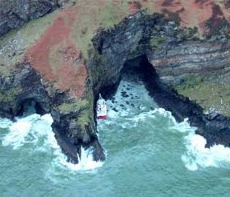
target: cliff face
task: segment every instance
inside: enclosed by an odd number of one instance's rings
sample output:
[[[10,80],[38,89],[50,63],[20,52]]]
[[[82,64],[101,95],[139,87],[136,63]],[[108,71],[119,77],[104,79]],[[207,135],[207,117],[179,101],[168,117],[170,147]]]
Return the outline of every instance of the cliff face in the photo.
[[[41,83],[41,79],[39,75],[31,68],[29,64],[24,63],[17,65],[17,70],[6,77],[1,75],[0,79],[1,105],[2,103],[1,112],[1,116],[11,118],[11,119],[17,115],[19,115],[21,111],[24,111],[24,105],[26,102],[30,102],[34,101],[37,105],[36,107],[38,112],[42,114],[48,112],[50,108],[50,105],[47,93],[44,87]]]
[[[173,43],[167,43],[163,49],[159,48],[153,53],[149,53],[149,59],[153,65],[156,69],[159,75],[164,82],[173,86],[180,84],[191,74],[198,74],[201,76],[205,77],[209,75],[212,75],[215,70],[215,76],[222,75],[224,71],[225,77],[219,80],[224,81],[229,75],[230,47],[230,43],[226,40],[225,42],[217,41],[188,41]]]
[[[80,97],[71,97],[69,91],[58,90],[50,81],[46,81],[34,70],[29,62],[25,62],[20,64],[16,65],[16,70],[10,73],[6,76],[1,75],[0,80],[0,92],[1,96],[0,98],[1,108],[0,113],[1,117],[5,117],[13,119],[17,116],[23,116],[28,114],[29,108],[34,107],[34,112],[41,114],[47,113],[51,113],[54,120],[54,122],[52,126],[57,140],[63,151],[68,157],[69,161],[77,164],[82,146],[86,148],[92,147],[94,158],[95,160],[104,159],[104,153],[102,148],[98,141],[93,113],[93,96],[90,84],[85,83],[85,91]]]
[[[51,113],[54,120],[52,127],[55,133],[56,138],[62,149],[73,163],[77,163],[80,155],[81,147],[90,148],[91,146],[95,160],[104,159],[104,152],[98,141],[93,111],[94,99],[90,78],[86,64],[86,61],[82,55],[81,51],[78,50],[72,36],[73,29],[72,25],[76,19],[76,10],[71,8],[62,11],[58,10],[48,16],[47,20],[39,19],[30,25],[24,26],[19,32],[12,32],[12,36],[7,35],[1,40],[0,57],[0,68],[1,78],[0,97],[1,107],[0,112],[3,117],[8,117],[12,119],[16,116],[25,115],[28,105],[33,105],[38,114]],[[37,32],[33,32],[36,27]],[[52,25],[49,21],[53,21]],[[37,25],[39,25],[39,29],[37,29]]]
[[[68,3],[73,4],[74,2],[75,1],[65,0],[67,1],[59,0],[32,0],[34,1],[26,0],[21,1],[19,0],[1,0],[0,3],[0,37],[11,30],[20,28],[22,25],[30,21],[31,20],[41,17],[49,13],[54,11],[56,9],[64,6]]]
[[[125,63],[131,60],[134,62],[132,66],[140,65],[139,71],[144,72],[143,77],[150,94],[159,105],[172,112],[178,121],[182,121],[183,119],[188,117],[191,125],[198,127],[197,133],[203,136],[207,139],[207,146],[220,143],[229,146],[230,138],[229,139],[230,129],[229,125],[230,119],[218,114],[213,114],[205,115],[203,109],[194,102],[191,101],[187,98],[180,95],[172,89],[179,85],[183,84],[191,75],[197,75],[201,78],[212,76],[229,76],[229,62],[230,44],[226,38],[224,42],[219,40],[213,41],[199,41],[190,34],[186,34],[192,29],[184,29],[183,31],[176,26],[174,22],[166,20],[162,15],[146,15],[143,11],[133,16],[128,18],[113,29],[109,31],[102,31],[92,40],[96,51],[93,57],[93,61],[90,65],[90,70],[94,79],[93,83],[96,94],[100,92],[105,95],[109,93],[108,89],[115,87],[119,81],[121,76],[125,69]],[[224,77],[217,82],[226,82]]]
[[[220,84],[228,83],[230,46],[228,36],[228,23],[225,23],[219,28],[211,34],[205,31],[206,22],[211,18],[227,21],[225,12],[227,4],[218,9],[212,1],[194,1],[192,5],[197,5],[197,14],[207,8],[212,8],[207,17],[207,21],[199,21],[198,29],[189,23],[192,28],[185,28],[184,7],[188,10],[188,5],[183,1],[115,1],[111,2],[101,0],[95,1],[93,5],[91,0],[84,1],[78,1],[76,6],[56,11],[44,17],[31,22],[24,26],[18,31],[5,36],[0,41],[0,116],[12,118],[26,112],[27,105],[33,105],[37,113],[51,113],[54,122],[52,126],[58,142],[70,161],[77,163],[81,147],[92,148],[95,160],[102,160],[106,157],[98,140],[95,117],[95,103],[99,93],[107,97],[115,90],[125,69],[126,63],[131,60],[138,65],[150,65],[144,75],[146,86],[151,94],[159,104],[172,112],[179,121],[186,117],[190,118],[192,125],[199,127],[198,133],[208,138],[208,145],[219,143],[229,146],[229,119],[217,114],[207,116],[203,114],[203,109],[193,102],[186,98],[177,94],[170,88],[175,88],[186,96],[190,96],[186,91],[204,84],[214,80]],[[11,11],[1,12],[2,34],[13,28],[17,28],[23,23],[52,11],[66,1],[38,1],[35,7],[31,6],[31,1],[25,1],[18,6],[9,7]],[[151,12],[158,10],[165,14],[149,14],[145,11],[138,11],[146,6]],[[121,20],[123,21],[111,28],[105,30],[101,27],[110,27]],[[15,26],[10,26],[11,16],[17,18],[13,18]],[[175,21],[169,20],[167,16],[174,17]],[[7,6],[12,1],[4,1]],[[124,19],[130,13],[135,14]],[[207,95],[202,95],[201,99],[205,99]],[[139,70],[145,70],[144,66]],[[99,32],[95,33],[100,26]],[[47,5],[47,9],[42,7]]]

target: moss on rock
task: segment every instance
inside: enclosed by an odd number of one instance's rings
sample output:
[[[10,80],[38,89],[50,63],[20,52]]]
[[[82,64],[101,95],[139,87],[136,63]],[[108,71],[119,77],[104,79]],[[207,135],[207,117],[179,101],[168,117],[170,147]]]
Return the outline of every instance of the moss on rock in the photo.
[[[166,38],[165,38],[161,36],[155,36],[151,38],[150,41],[150,45],[152,48],[156,48],[161,45],[165,43],[167,41]]]
[[[175,87],[178,93],[190,98],[190,100],[193,100],[203,107],[206,112],[215,111],[216,111],[224,115],[230,116],[230,105],[229,107],[230,99],[230,82],[218,82],[214,80],[207,79],[207,77],[203,77],[196,75],[190,75],[182,84]]]
[[[11,102],[15,102],[17,96],[22,92],[21,88],[17,87],[13,88],[12,88],[6,91],[7,90],[4,90],[0,89],[0,103],[5,102],[5,103],[9,102],[13,103]]]

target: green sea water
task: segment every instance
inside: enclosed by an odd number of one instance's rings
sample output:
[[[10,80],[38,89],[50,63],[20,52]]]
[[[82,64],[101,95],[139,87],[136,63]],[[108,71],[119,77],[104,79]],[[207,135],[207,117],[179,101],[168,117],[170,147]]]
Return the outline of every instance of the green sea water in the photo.
[[[98,121],[99,138],[106,151],[107,157],[106,161],[98,163],[92,161],[90,150],[84,152],[80,165],[74,165],[67,163],[56,142],[51,127],[52,119],[49,114],[42,116],[36,114],[20,119],[14,123],[5,119],[0,119],[0,197],[7,197],[70,197],[158,197],[201,197],[210,196],[217,197],[221,196],[226,197],[230,196],[230,150],[219,145],[208,149],[204,147],[206,141],[202,137],[194,134],[195,128],[190,127],[187,120],[178,124],[170,113],[157,106],[151,99],[141,83],[122,81],[114,98],[107,101],[108,109],[108,119]]]

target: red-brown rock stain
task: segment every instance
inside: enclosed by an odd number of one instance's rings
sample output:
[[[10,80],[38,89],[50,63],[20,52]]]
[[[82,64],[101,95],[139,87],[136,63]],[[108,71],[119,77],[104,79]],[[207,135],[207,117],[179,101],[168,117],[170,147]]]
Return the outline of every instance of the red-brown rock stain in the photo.
[[[142,4],[138,1],[128,1],[129,13],[134,14],[141,10],[142,6]]]
[[[86,67],[83,60],[82,61],[81,53],[74,44],[71,39],[71,33],[73,24],[76,19],[76,16],[78,11],[75,7],[75,9],[64,9],[61,13],[56,19],[48,28],[43,35],[26,53],[26,59],[36,71],[42,75],[44,79],[54,83],[57,88],[63,91],[69,90],[71,96],[79,97],[84,93],[85,87],[85,81],[88,75]],[[59,49],[58,54],[60,55],[56,58],[60,58],[61,65],[52,65],[50,62],[50,57],[53,51],[58,45]],[[53,67],[57,67],[54,70]]]

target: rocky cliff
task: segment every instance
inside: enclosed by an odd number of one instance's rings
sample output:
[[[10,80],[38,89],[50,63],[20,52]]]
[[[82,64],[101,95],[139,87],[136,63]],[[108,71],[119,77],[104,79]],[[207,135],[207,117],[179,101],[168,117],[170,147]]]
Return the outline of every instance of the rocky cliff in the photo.
[[[55,9],[63,7],[67,4],[73,5],[76,1],[66,0],[32,0],[34,1],[26,0],[21,1],[17,0],[1,0],[0,3],[0,36],[1,36],[13,29],[18,29],[24,24],[32,20],[43,16],[54,11]]]
[[[209,1],[193,1],[198,13],[206,8],[210,8],[206,21],[200,21],[197,29],[190,24],[186,26],[186,18],[181,18],[188,7],[183,1],[157,1],[151,2],[125,1],[126,5],[119,1],[95,1],[93,5],[91,1],[86,0],[77,2],[76,6],[54,11],[53,13],[29,23],[19,30],[4,36],[0,42],[0,115],[12,119],[16,116],[26,115],[28,106],[34,106],[34,110],[38,113],[51,113],[54,120],[53,127],[57,141],[71,162],[77,163],[80,154],[81,146],[92,149],[95,161],[106,159],[103,150],[98,140],[95,116],[95,103],[100,92],[105,97],[109,97],[116,89],[121,77],[127,66],[138,67],[138,71],[143,73],[142,76],[147,88],[158,104],[171,111],[179,122],[188,116],[191,124],[198,127],[197,133],[206,137],[209,146],[215,143],[219,143],[229,146],[230,138],[229,118],[213,113],[205,116],[203,108],[184,96],[191,97],[192,90],[214,82],[221,85],[228,84],[230,47],[228,35],[228,21],[225,12],[228,7],[227,1],[223,6]],[[38,9],[43,11],[42,6],[47,5],[52,5],[48,11],[40,15],[53,11],[58,5],[58,1],[51,1],[47,4],[42,1],[38,1]],[[29,1],[19,3],[23,9],[19,11],[9,12],[6,16],[19,12],[20,18]],[[7,24],[11,21],[3,17],[2,35],[10,29]],[[146,11],[139,11],[146,6],[151,11],[160,10],[163,14],[151,14]],[[205,29],[211,20],[215,25],[215,29]],[[25,22],[33,18],[30,12],[26,11]],[[201,104],[208,96],[202,94],[197,102]],[[217,27],[220,21],[225,21]],[[125,18],[130,13],[134,14]],[[114,26],[119,20],[121,22]],[[155,5],[154,9],[150,6]],[[32,13],[41,13],[36,11]],[[94,19],[92,24],[92,15]]]
[[[229,146],[230,138],[230,126],[229,128],[230,119],[221,115],[216,113],[204,114],[204,109],[192,101],[174,91],[175,87],[182,85],[192,76],[200,77],[207,82],[210,76],[223,76],[218,79],[219,83],[225,83],[229,75],[229,62],[230,44],[227,38],[223,40],[198,40],[188,31],[194,31],[191,29],[183,29],[177,28],[176,24],[172,21],[165,19],[163,15],[156,14],[154,15],[146,15],[145,12],[140,12],[135,15],[126,19],[112,30],[99,32],[97,36],[93,38],[93,43],[96,50],[90,69],[94,79],[93,83],[96,94],[100,92],[105,96],[110,93],[111,89],[116,88],[122,74],[126,69],[126,65],[130,67],[139,67],[138,72],[143,72],[143,79],[150,94],[159,105],[172,112],[178,121],[182,121],[188,117],[191,125],[198,127],[196,132],[207,139],[207,147],[217,143]]]

